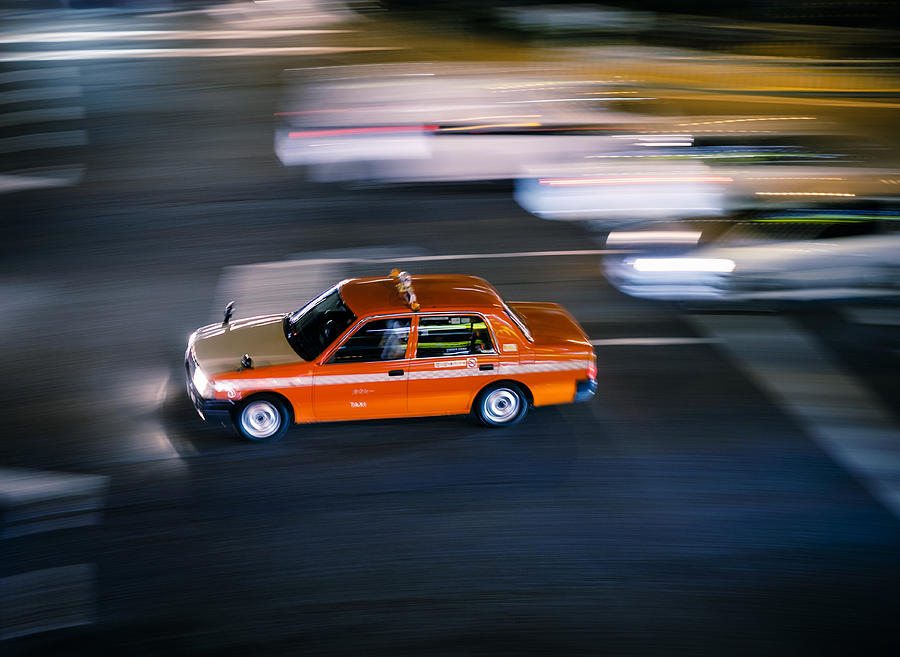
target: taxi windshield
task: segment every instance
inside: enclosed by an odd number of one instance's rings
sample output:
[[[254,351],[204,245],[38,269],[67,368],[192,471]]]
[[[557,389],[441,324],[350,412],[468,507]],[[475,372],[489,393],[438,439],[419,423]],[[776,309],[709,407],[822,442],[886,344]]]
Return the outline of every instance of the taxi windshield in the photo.
[[[337,286],[324,293],[296,312],[285,317],[284,328],[287,340],[296,353],[305,360],[312,361],[317,357],[350,325],[355,321],[356,317],[343,301]]]

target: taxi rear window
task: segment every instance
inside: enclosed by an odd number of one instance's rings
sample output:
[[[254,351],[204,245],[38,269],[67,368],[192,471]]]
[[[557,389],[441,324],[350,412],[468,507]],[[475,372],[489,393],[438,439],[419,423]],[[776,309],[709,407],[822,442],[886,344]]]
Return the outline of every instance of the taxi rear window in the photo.
[[[517,326],[529,342],[533,342],[534,340],[530,331],[523,317],[513,309],[504,301],[502,303],[504,310],[507,315]]]
[[[420,358],[495,353],[489,330],[484,319],[474,315],[447,315],[445,316],[423,316],[419,319],[416,357]]]

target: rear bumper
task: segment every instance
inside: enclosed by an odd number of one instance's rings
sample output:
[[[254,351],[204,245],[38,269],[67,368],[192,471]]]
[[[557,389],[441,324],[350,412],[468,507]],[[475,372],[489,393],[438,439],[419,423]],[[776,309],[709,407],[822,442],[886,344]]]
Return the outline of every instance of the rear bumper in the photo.
[[[576,381],[576,390],[574,400],[576,402],[582,402],[591,399],[594,395],[598,386],[596,380],[592,379],[585,379]]]

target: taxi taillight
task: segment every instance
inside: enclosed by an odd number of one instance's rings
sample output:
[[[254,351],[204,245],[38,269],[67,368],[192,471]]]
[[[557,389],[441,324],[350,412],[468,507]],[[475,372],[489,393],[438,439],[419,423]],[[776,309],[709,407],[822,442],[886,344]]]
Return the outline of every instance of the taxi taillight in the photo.
[[[596,380],[597,369],[595,360],[588,365],[587,374],[588,378],[592,380]]]

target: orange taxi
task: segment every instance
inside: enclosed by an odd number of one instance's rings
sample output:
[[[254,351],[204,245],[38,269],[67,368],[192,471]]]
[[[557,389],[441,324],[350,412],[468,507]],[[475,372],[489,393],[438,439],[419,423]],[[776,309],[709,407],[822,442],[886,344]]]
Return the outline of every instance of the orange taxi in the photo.
[[[481,278],[465,275],[416,275],[395,271],[390,276],[349,279],[333,286],[298,311],[231,321],[231,303],[226,310],[224,322],[199,328],[190,337],[185,360],[188,392],[202,419],[231,424],[242,437],[255,442],[279,439],[293,422],[297,423],[461,414],[470,413],[486,426],[506,426],[521,421],[530,407],[588,400],[596,390],[596,358],[587,336],[571,315],[554,303],[506,303],[492,286]]]

